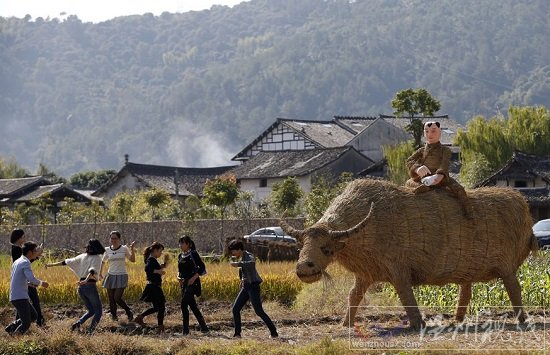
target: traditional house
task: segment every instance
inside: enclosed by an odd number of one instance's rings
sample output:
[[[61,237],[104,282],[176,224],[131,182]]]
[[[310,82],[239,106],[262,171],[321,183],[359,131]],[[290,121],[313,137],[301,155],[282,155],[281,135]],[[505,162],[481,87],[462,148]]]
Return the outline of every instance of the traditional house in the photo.
[[[15,208],[19,204],[24,204],[29,205],[42,198],[47,197],[50,205],[49,210],[53,214],[54,220],[64,203],[66,198],[71,198],[78,203],[89,204],[93,199],[65,184],[52,184],[42,176],[10,179],[0,179],[0,207],[7,207],[11,209]]]
[[[404,128],[410,123],[409,118],[398,118],[394,116],[382,115],[378,117],[360,117],[336,116],[330,121],[301,120],[280,118],[231,159],[237,161],[244,161],[248,159],[262,151],[277,151],[318,149],[351,146],[374,161],[378,161],[383,158],[382,146],[393,145],[413,138]],[[457,130],[462,126],[446,116],[425,117],[424,120],[438,120],[442,125],[442,144],[451,145]]]
[[[227,172],[235,166],[227,166],[203,168],[192,168],[131,163],[126,159],[125,164],[117,174],[112,177],[109,181],[93,193],[92,196],[101,197],[107,200],[111,198],[120,192],[146,189],[157,188],[167,191],[173,198],[184,199],[189,196],[194,195],[201,196],[206,179],[212,179]]]
[[[339,177],[342,172],[349,172],[355,174],[374,162],[360,153],[354,147],[335,147],[337,148],[298,150],[272,151],[260,151],[242,164],[234,168],[231,173],[235,174],[240,185],[240,189],[244,191],[250,191],[254,193],[254,201],[258,203],[266,199],[271,193],[273,185],[289,177],[296,177],[303,191],[307,193],[318,176],[326,176],[333,179]]]
[[[515,151],[510,159],[501,169],[491,176],[477,185],[480,186],[508,186],[519,190],[526,198],[530,207],[531,214],[535,220],[550,218],[550,155],[543,156],[533,155]]]

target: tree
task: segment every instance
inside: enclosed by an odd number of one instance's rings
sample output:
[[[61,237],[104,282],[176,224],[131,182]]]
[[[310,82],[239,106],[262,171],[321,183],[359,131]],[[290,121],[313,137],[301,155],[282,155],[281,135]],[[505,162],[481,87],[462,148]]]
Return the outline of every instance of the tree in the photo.
[[[30,205],[28,209],[28,214],[35,217],[38,221],[41,226],[41,235],[42,243],[45,244],[46,234],[46,224],[52,224],[51,216],[53,213],[54,206],[54,202],[50,194],[46,193],[38,198],[32,200]]]
[[[5,162],[0,156],[0,178],[4,179],[13,178],[20,178],[24,177],[28,175],[27,171],[22,167],[12,158]]]
[[[238,195],[239,190],[236,181],[236,177],[230,174],[226,174],[207,181],[203,189],[204,201],[208,204],[217,207],[221,218],[221,232],[219,240],[220,251],[222,251],[224,246],[223,243],[223,223],[226,210],[229,205],[233,204]]]
[[[350,173],[342,173],[336,183],[333,183],[330,176],[322,176],[318,177],[312,186],[311,190],[307,195],[304,205],[306,212],[306,224],[311,225],[320,219],[323,214],[335,197],[339,195],[347,185],[353,179],[353,175]]]
[[[153,189],[146,191],[143,196],[144,200],[151,210],[151,223],[158,217],[155,213],[156,210],[164,204],[168,203],[171,199],[169,193],[166,191],[161,189],[153,188]]]
[[[53,184],[64,183],[66,183],[66,179],[62,177],[59,176],[48,168],[45,164],[39,162],[39,166],[37,170],[36,175],[42,176],[44,177]]]
[[[438,100],[434,99],[428,91],[422,88],[416,89],[409,88],[409,89],[399,91],[391,102],[392,107],[395,109],[394,114],[399,117],[402,117],[407,112],[410,122],[405,128],[409,132],[414,136],[414,147],[418,149],[421,145],[421,140],[423,133],[423,124],[421,119],[413,117],[417,114],[421,114],[424,116],[431,116],[440,109],[441,104]]]
[[[115,221],[124,223],[129,221],[131,217],[132,211],[132,207],[135,201],[135,199],[133,195],[127,192],[119,192],[112,198],[109,204],[109,214]]]
[[[106,169],[108,170],[90,171],[77,173],[71,176],[69,180],[69,184],[74,187],[78,188],[87,189],[96,189],[100,187],[111,179],[115,174],[116,176],[116,171],[111,169]]]
[[[104,206],[97,201],[93,200],[90,205],[85,208],[82,214],[84,223],[93,223],[94,227],[93,234],[95,238],[97,235],[97,224],[105,220],[106,212]]]
[[[273,203],[274,208],[278,213],[282,213],[286,211],[291,215],[296,215],[294,210],[299,200],[303,197],[304,193],[295,177],[287,177],[284,181],[275,183],[272,189],[271,199]]]
[[[388,165],[388,171],[389,179],[393,182],[399,185],[403,185],[409,177],[408,170],[406,166],[406,159],[412,155],[415,150],[411,141],[400,143],[394,146],[383,146],[383,153]]]
[[[515,149],[528,154],[550,155],[550,113],[546,107],[510,107],[508,114],[508,120],[501,116],[495,116],[487,120],[481,116],[476,117],[469,122],[465,131],[460,130],[455,139],[455,144],[459,146],[461,151],[461,158],[464,171],[461,171],[461,180],[474,185],[486,178],[499,169],[511,158]],[[483,170],[481,171],[474,168],[476,164]]]

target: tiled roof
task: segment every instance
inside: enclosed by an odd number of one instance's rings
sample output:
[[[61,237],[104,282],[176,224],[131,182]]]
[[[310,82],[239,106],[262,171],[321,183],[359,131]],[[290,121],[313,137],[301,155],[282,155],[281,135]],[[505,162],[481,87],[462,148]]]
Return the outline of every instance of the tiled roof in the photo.
[[[354,147],[339,147],[337,148],[302,150],[291,150],[274,152],[270,151],[262,151],[231,171],[237,178],[242,179],[268,178],[294,176],[301,176],[309,174],[323,167],[329,163],[337,159],[348,151],[354,150]],[[369,164],[373,162],[365,157]]]
[[[45,183],[49,183],[41,176],[32,177],[9,179],[0,179],[0,197],[8,197],[13,195],[17,193],[18,191],[36,184]]]
[[[503,167],[494,174],[477,185],[480,186],[485,186],[493,182],[502,176],[507,176],[517,178],[529,178],[533,176],[539,176],[549,184],[550,184],[550,155],[543,156],[523,153],[524,152],[515,151],[512,156]]]
[[[20,196],[13,201],[15,202],[19,202],[30,201],[39,198],[47,193],[52,193],[56,191],[61,188],[62,188],[63,184],[59,183],[61,184],[47,185],[40,186],[35,189],[24,195]]]
[[[518,191],[523,194],[526,198],[530,206],[548,206],[550,203],[550,187],[540,187],[538,188],[519,188]]]
[[[455,137],[459,129],[465,129],[464,127],[446,115],[440,115],[442,116],[421,117],[423,122],[432,121],[436,121],[440,122],[442,130],[441,143],[445,145],[452,145]],[[355,123],[355,127],[360,127],[357,125],[363,123],[368,127],[368,123],[374,121],[377,117],[364,117],[342,116],[335,116],[335,119],[344,124],[351,125],[353,128],[353,123]],[[379,117],[383,119],[387,122],[403,130],[410,123],[409,118],[404,118],[388,115],[380,115]]]
[[[283,124],[303,134],[304,136],[317,143],[323,148],[343,147],[356,135],[353,132],[337,124],[333,121],[307,121],[301,120],[279,119]]]
[[[128,162],[117,175],[126,172],[131,174],[150,187],[156,187],[165,190],[174,196],[176,192],[174,181],[177,170],[178,180],[178,194],[183,196],[194,195],[201,195],[206,181],[206,180],[214,178],[227,172],[236,166],[206,167],[208,168],[195,168],[164,166],[132,163]],[[99,189],[104,189],[109,183]]]

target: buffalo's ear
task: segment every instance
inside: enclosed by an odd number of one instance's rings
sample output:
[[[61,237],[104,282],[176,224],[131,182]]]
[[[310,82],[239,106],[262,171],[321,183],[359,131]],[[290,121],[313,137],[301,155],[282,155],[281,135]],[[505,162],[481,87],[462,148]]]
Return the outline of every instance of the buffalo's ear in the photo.
[[[333,244],[333,251],[336,252],[337,252],[344,248],[346,245],[345,241],[339,241]]]

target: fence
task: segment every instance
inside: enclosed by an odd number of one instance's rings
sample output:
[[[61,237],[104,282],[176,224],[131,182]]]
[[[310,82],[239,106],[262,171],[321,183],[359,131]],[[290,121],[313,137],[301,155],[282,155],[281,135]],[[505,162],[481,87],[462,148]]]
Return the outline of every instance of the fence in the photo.
[[[223,220],[223,236],[221,235],[221,220],[198,220],[193,222],[179,221],[169,221],[122,223],[77,224],[67,225],[38,225],[18,226],[24,229],[28,240],[32,240],[39,243],[44,243],[44,248],[69,249],[82,251],[88,240],[94,237],[100,239],[105,246],[109,241],[109,234],[113,229],[121,232],[124,242],[128,243],[135,240],[138,247],[144,247],[154,241],[164,244],[166,248],[178,248],[178,237],[185,232],[192,237],[198,250],[203,253],[221,252],[226,238],[237,238],[249,234],[257,229],[269,226],[278,226],[279,219],[248,219],[246,220]],[[8,254],[10,249],[9,240],[10,231],[6,228],[1,228],[0,237],[3,241],[0,246],[0,252]],[[291,225],[302,230],[304,222],[304,218],[293,218],[286,221]]]

